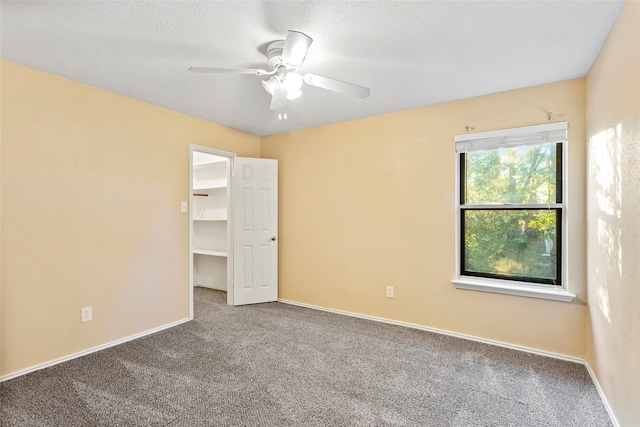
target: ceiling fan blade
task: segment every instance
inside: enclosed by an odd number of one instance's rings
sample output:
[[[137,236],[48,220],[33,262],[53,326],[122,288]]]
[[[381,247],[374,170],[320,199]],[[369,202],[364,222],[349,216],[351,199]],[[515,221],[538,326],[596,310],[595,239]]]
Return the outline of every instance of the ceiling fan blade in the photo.
[[[309,73],[304,76],[304,81],[309,85],[318,87],[351,96],[362,99],[367,98],[370,94],[370,89],[365,87],[330,78],[329,78]]]
[[[264,75],[273,74],[273,72],[269,72],[265,70],[259,69],[250,69],[230,68],[208,67],[190,67],[188,70],[192,72],[199,73],[230,73],[241,74],[260,75]]]
[[[286,64],[296,68],[301,65],[310,46],[313,40],[312,38],[301,32],[289,30],[287,33],[282,55],[282,61]]]
[[[271,102],[270,107],[271,110],[280,110],[286,106],[287,96],[287,91],[285,87],[279,83],[277,87],[274,91]]]

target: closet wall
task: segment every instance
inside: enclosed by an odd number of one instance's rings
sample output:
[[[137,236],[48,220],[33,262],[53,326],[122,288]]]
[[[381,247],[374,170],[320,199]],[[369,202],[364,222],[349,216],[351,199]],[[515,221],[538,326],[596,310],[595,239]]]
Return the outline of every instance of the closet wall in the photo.
[[[191,210],[193,225],[193,282],[194,286],[199,286],[227,291],[228,217],[229,195],[228,187],[229,163],[229,158],[193,151],[193,188]]]

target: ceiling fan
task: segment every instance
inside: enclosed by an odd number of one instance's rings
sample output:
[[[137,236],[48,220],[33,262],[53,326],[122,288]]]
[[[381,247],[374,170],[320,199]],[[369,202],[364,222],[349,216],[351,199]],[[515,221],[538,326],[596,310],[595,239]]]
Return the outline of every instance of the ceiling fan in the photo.
[[[302,75],[298,73],[298,69],[302,67],[307,52],[312,42],[312,38],[301,32],[289,30],[285,40],[279,40],[269,43],[266,49],[267,63],[271,71],[260,69],[246,69],[207,67],[190,67],[189,71],[200,73],[231,73],[264,76],[271,76],[270,78],[261,82],[264,88],[272,97],[270,110],[281,110],[286,104],[287,100],[297,99],[302,93],[301,88],[303,83],[362,99],[370,96],[370,89],[350,83],[309,73]]]

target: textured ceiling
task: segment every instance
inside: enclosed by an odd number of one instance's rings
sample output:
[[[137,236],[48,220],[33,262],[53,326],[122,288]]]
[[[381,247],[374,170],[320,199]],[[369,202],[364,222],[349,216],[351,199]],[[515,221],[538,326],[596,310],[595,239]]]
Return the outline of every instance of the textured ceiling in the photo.
[[[311,1],[119,2],[113,1],[1,2],[1,58],[255,134],[266,135],[585,76],[594,60],[624,2],[613,1],[507,1],[498,2],[412,1]],[[258,81],[266,77],[246,75],[196,74],[186,70],[191,66],[266,68],[264,49],[268,42],[284,38],[288,29],[302,31],[314,39],[302,70],[370,87],[371,97],[361,100],[305,85],[302,97],[287,104],[288,120],[279,121],[277,113],[269,110],[270,98]]]

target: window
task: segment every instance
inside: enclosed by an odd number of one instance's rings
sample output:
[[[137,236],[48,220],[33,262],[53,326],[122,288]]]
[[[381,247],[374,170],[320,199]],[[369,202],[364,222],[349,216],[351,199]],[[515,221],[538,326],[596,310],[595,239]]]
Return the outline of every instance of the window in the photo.
[[[457,212],[458,218],[457,242],[458,258],[458,277],[453,284],[466,289],[487,290],[539,297],[540,290],[544,295],[559,291],[566,294],[564,272],[563,219],[566,207],[563,188],[563,148],[566,143],[567,123],[563,122],[490,132],[462,135],[455,137],[458,166]],[[504,292],[514,288],[518,292]]]

